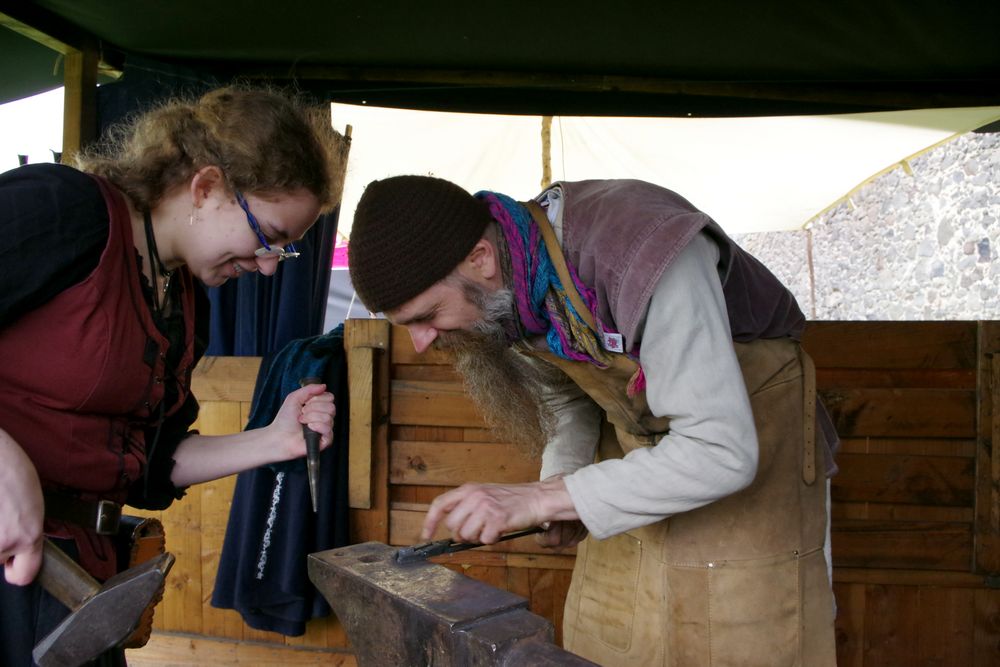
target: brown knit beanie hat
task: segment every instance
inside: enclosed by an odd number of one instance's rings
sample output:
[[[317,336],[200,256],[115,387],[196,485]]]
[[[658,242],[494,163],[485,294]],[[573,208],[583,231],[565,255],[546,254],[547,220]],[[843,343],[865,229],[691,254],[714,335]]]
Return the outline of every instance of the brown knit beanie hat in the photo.
[[[357,206],[349,240],[349,268],[352,284],[362,302],[371,312],[384,312],[402,305],[451,273],[469,253],[492,218],[486,205],[459,186],[446,180],[425,176],[398,176],[372,182],[366,188]]]

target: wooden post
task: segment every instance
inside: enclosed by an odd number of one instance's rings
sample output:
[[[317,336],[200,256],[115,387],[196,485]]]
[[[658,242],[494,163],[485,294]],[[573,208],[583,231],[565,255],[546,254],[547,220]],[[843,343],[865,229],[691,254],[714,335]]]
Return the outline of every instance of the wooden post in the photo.
[[[540,185],[542,189],[548,188],[552,182],[551,155],[551,132],[553,116],[543,116],[541,128],[542,158],[542,177]]]
[[[98,56],[96,48],[85,48],[81,50],[73,49],[66,52],[64,68],[64,114],[62,162],[67,163],[71,161],[73,156],[97,138],[96,103]]]
[[[373,500],[373,454],[387,447],[388,437],[386,419],[388,412],[388,354],[390,324],[384,319],[350,319],[345,322],[345,341],[347,353],[350,405],[349,462],[349,504],[352,509],[372,509],[375,504]]]
[[[978,328],[978,357],[979,361],[978,388],[979,411],[977,428],[975,513],[974,536],[974,559],[973,572],[996,575],[1000,573],[1000,322],[980,322]]]

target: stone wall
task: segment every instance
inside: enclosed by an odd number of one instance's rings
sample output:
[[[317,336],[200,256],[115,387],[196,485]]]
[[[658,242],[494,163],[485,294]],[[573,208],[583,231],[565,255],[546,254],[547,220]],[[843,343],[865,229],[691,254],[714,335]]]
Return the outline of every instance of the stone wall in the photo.
[[[846,201],[817,218],[807,231],[777,232],[734,235],[735,241],[757,257],[790,287],[810,320],[1000,320],[1000,133],[969,133],[937,147],[888,172],[861,187]]]

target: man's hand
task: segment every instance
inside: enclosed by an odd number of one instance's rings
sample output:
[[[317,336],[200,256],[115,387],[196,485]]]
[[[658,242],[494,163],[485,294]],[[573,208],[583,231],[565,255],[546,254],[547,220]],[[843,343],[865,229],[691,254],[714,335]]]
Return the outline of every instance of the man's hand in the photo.
[[[506,485],[469,483],[447,492],[436,498],[432,504],[425,519],[421,535],[423,540],[431,539],[439,523],[443,520],[454,540],[485,544],[495,543],[501,535],[513,531],[537,526],[549,521],[570,521],[578,518],[565,484],[559,477],[540,482]]]
[[[34,466],[19,445],[4,431],[0,428],[0,561],[4,566],[4,575],[7,582],[16,585],[25,585],[33,581],[41,566],[42,551],[44,504],[40,483]]]
[[[581,521],[577,520],[551,522],[544,533],[536,535],[536,542],[543,547],[558,549],[568,548],[576,545],[586,537],[589,531]]]

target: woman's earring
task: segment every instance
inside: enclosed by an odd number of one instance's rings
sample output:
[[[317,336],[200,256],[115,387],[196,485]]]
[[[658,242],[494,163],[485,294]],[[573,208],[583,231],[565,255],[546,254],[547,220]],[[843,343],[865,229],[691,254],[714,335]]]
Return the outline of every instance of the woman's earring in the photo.
[[[196,216],[195,208],[193,207],[192,206],[192,210],[189,216],[189,226],[193,226],[197,219]]]

